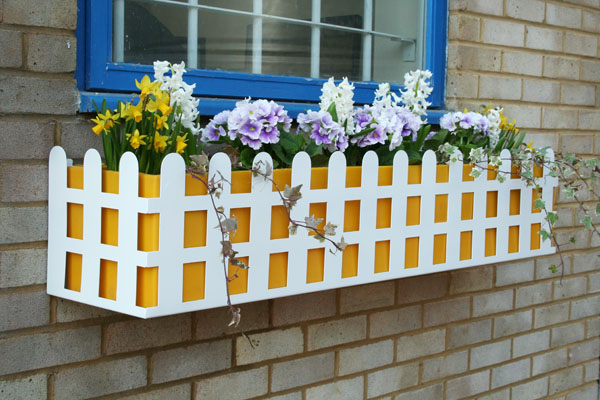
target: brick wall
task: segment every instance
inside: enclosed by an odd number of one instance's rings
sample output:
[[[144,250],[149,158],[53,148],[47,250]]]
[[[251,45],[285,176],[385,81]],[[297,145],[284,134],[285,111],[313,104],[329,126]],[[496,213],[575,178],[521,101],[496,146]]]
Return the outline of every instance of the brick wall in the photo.
[[[577,236],[578,241],[567,249],[564,280],[547,271],[557,256],[457,271],[244,305],[240,329],[227,328],[228,316],[224,308],[151,320],[140,320],[45,295],[47,192],[47,155],[52,145],[62,144],[71,158],[81,159],[86,148],[99,146],[98,138],[89,131],[88,115],[78,116],[74,78],[76,0],[0,0],[0,398],[57,399],[103,396],[132,399],[187,399],[267,397],[281,399],[449,399],[597,399],[600,316],[600,240],[573,226],[579,215],[573,203],[560,204],[561,237]],[[448,108],[477,108],[483,103],[501,104],[537,144],[585,154],[600,152],[600,0],[543,1],[533,0],[450,0],[447,100]],[[257,344],[253,350],[242,330]]]

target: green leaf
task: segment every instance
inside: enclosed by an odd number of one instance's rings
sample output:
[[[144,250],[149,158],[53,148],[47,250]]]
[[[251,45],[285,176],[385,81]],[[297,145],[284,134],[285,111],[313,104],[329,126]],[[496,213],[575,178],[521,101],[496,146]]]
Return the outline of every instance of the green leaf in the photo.
[[[546,218],[552,226],[553,225],[558,221],[558,214],[553,212],[548,212]]]
[[[534,209],[537,210],[541,210],[545,208],[545,203],[544,201],[540,199],[536,199],[534,203]]]
[[[585,229],[592,229],[592,218],[589,216],[585,216],[585,217],[582,222],[584,226]]]
[[[292,158],[287,155],[279,144],[273,144],[272,143],[271,148],[275,154],[276,157],[279,158],[279,162],[285,167],[290,167],[292,163]]]
[[[549,240],[552,237],[550,233],[544,229],[543,229],[539,231],[540,236],[541,236],[543,241]]]
[[[596,214],[599,215],[600,215],[600,203],[597,203],[596,208]]]
[[[333,120],[336,122],[339,122],[335,103],[331,103],[327,110],[331,115]]]
[[[279,143],[285,152],[289,154],[293,155],[300,151],[300,147],[296,141],[292,136],[288,134],[289,135],[282,135],[281,134]]]
[[[254,156],[254,150],[253,150],[249,148],[244,148],[240,154],[240,160],[243,166],[247,168],[252,168],[252,164]]]
[[[307,146],[305,149],[305,151],[311,158],[317,154],[321,151],[322,147],[321,145],[317,145],[313,142],[311,141]]]
[[[548,268],[553,274],[558,273],[558,269],[555,264],[551,264]]]

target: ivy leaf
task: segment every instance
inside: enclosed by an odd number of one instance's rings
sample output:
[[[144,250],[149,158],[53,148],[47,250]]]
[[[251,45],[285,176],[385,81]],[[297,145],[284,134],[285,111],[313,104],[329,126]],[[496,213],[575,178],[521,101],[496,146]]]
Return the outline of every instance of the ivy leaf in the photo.
[[[221,229],[223,233],[231,232],[237,230],[237,220],[234,216],[233,218],[228,218],[222,221],[220,225],[216,227]]]
[[[540,236],[541,236],[543,241],[549,240],[551,238],[551,234],[547,231],[543,229],[539,231]]]
[[[344,251],[348,245],[348,243],[346,243],[344,238],[342,235],[340,242],[339,242],[336,244],[338,248],[342,251]]]
[[[585,217],[582,221],[583,224],[585,229],[592,229],[592,218],[589,216],[585,216]]]
[[[230,258],[230,263],[234,266],[247,270],[250,267],[238,259],[234,258],[232,258],[231,260]]]
[[[321,218],[314,218],[314,215],[307,217],[304,218],[305,222],[306,225],[310,228],[317,229],[318,225],[324,220]]]
[[[569,242],[573,244],[577,243],[576,242],[576,241],[575,237],[570,237]]]
[[[338,225],[334,224],[330,223],[332,222],[327,222],[323,229],[324,231],[324,235],[329,236],[333,236],[336,234],[336,230],[338,227]]]
[[[555,266],[557,265],[551,264],[548,268],[553,274],[558,273],[558,268]]]
[[[295,235],[297,232],[298,226],[296,224],[292,223],[291,222],[288,228],[290,235]]]
[[[534,205],[534,207],[537,211],[538,209],[540,210],[545,209],[545,202],[539,198],[535,200]]]
[[[286,184],[284,189],[283,196],[291,203],[295,204],[298,200],[302,198],[301,189],[303,184],[292,187],[291,187]]]
[[[241,310],[238,308],[230,308],[230,309],[232,313],[232,318],[228,326],[232,326],[237,327],[239,324],[241,320]]]
[[[553,225],[558,221],[558,214],[553,212],[548,212],[546,218],[552,226]]]

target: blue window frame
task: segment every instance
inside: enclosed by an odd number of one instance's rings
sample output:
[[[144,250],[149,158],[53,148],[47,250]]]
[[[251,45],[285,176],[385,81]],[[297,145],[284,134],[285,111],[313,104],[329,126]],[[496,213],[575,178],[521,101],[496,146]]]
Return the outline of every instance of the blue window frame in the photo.
[[[115,107],[118,100],[129,100],[132,93],[137,91],[134,80],[153,73],[152,66],[128,63],[116,63],[112,61],[112,0],[78,0],[78,24],[76,32],[78,43],[77,65],[76,76],[81,99],[80,112],[94,111],[92,100],[98,103],[105,99],[110,107]],[[310,108],[316,108],[324,79],[308,79],[303,77],[268,75],[196,69],[187,72],[185,76],[188,83],[196,83],[195,95],[201,96],[200,109],[201,115],[213,115],[225,109],[233,107],[235,102],[244,97],[276,99],[288,109],[290,115],[294,116]],[[447,22],[447,0],[427,0],[425,59],[425,68],[432,71],[434,90],[430,98],[432,104],[429,114],[430,123],[439,119],[440,112],[434,110],[443,110],[446,64]],[[355,82],[355,103],[362,104],[372,102],[377,82]],[[397,90],[400,85],[392,85],[392,90]]]

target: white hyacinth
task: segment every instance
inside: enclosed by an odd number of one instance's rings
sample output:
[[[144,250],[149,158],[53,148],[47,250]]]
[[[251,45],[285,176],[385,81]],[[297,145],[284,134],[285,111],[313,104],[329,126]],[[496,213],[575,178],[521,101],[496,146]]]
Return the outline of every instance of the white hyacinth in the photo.
[[[200,125],[196,121],[199,115],[198,107],[199,103],[199,99],[193,97],[193,91],[195,84],[190,85],[183,81],[183,75],[185,72],[185,63],[175,64],[171,64],[166,61],[154,61],[154,76],[157,81],[161,82],[161,90],[167,91],[170,96],[170,106],[175,110],[176,108],[179,112],[175,114],[176,118],[173,123],[181,122],[184,127],[189,129],[196,136],[200,131]],[[169,72],[171,72],[170,76],[164,74]]]
[[[501,131],[500,125],[501,123],[501,115],[500,115],[503,109],[498,107],[497,108],[491,109],[487,112],[486,116],[490,123],[489,133],[490,143],[491,147],[495,147],[498,142]]]
[[[336,107],[336,111],[338,118],[338,122],[343,125],[345,121],[349,121],[346,128],[351,129],[352,123],[352,118],[354,106],[353,95],[354,86],[347,81],[349,80],[345,77],[339,85],[335,85],[333,77],[330,77],[328,81],[322,86],[322,95],[319,97],[321,101],[319,105],[321,110],[327,111],[331,104],[335,103]]]
[[[432,77],[432,73],[427,70],[424,71],[418,70],[407,72],[404,76],[404,85],[406,89],[404,91],[400,90],[401,94],[400,98],[403,103],[413,111],[416,115],[425,115],[427,108],[431,103],[426,101],[427,97],[432,93],[433,89],[430,85],[429,79]]]

